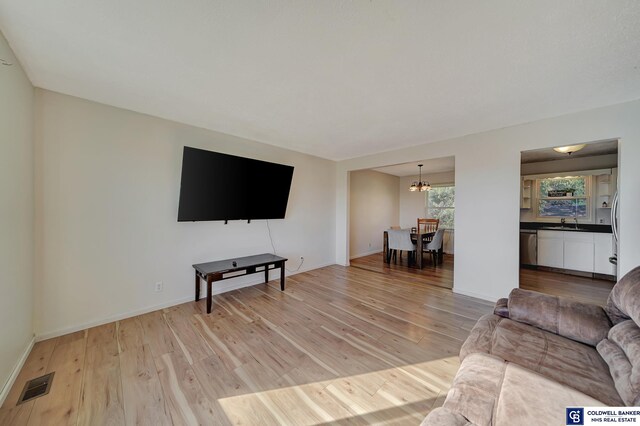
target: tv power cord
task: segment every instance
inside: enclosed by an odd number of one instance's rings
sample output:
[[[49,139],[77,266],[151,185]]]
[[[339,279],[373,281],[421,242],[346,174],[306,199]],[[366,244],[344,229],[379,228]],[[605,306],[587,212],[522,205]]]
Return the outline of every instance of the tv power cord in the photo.
[[[268,232],[268,234],[274,255],[278,255],[277,254],[272,237],[271,231],[269,223],[269,222],[268,218],[266,221]],[[304,262],[304,258],[302,255],[300,258],[300,262],[299,266],[295,269],[290,269],[285,267],[286,271],[291,272],[298,272],[302,266]]]

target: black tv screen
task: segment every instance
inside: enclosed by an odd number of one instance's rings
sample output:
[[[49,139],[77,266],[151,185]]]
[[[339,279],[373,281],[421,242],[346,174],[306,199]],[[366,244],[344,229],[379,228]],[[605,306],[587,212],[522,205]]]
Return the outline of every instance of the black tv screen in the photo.
[[[183,152],[182,172],[178,214],[178,221],[252,220],[257,219],[281,219],[285,216],[294,168],[290,166],[214,152],[185,146]]]

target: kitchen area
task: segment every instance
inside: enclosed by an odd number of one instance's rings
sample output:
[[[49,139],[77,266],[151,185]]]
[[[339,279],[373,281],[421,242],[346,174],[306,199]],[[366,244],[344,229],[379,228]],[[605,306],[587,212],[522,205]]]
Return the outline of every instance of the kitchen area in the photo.
[[[521,152],[520,205],[520,287],[557,294],[598,291],[599,302],[616,281],[617,235],[618,140],[608,140],[592,143],[557,147]]]

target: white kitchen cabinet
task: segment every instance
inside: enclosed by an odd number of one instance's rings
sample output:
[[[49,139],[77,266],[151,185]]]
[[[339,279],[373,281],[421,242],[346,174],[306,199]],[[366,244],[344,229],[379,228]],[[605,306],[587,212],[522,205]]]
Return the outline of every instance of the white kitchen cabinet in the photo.
[[[609,257],[613,256],[614,250],[614,242],[612,234],[596,233],[594,236],[594,272],[602,274],[615,275],[615,266],[609,262]]]
[[[538,264],[542,266],[561,268],[564,268],[564,239],[563,232],[539,230],[537,242],[538,249],[537,253],[538,257]]]
[[[582,232],[566,231],[562,232],[564,241],[564,269],[578,271],[593,272],[594,268],[594,234],[589,232]]]
[[[614,243],[612,234],[584,232],[538,230],[537,250],[538,260],[538,265],[577,271],[592,272],[609,275],[616,275],[615,266],[609,263],[609,259],[613,254]]]

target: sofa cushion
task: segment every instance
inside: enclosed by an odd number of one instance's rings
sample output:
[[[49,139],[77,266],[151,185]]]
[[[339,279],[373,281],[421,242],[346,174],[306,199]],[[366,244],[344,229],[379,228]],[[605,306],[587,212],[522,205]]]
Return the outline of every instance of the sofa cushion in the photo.
[[[442,408],[435,410],[424,420],[423,425],[440,425],[444,424],[465,425],[464,420],[478,426],[495,425],[564,424],[566,406],[602,406],[603,402],[517,365],[487,354],[477,353],[466,357],[462,363]]]
[[[460,414],[443,407],[439,407],[431,411],[427,417],[423,421],[421,425],[436,425],[443,426],[441,425],[454,426],[474,426],[465,417]]]
[[[621,278],[613,288],[609,296],[605,310],[610,319],[613,324],[617,324],[628,319],[633,319],[636,324],[640,324],[640,284],[640,266],[631,270]]]
[[[566,407],[577,406],[603,406],[603,402],[579,391],[570,386],[562,384],[512,363],[509,363],[506,368],[500,395],[496,408],[494,426],[533,425],[565,425]]]
[[[598,344],[597,349],[603,359],[607,362],[617,390],[626,404],[630,406],[638,406],[640,401],[640,329],[632,320],[627,320],[616,325],[611,329],[608,338]]]
[[[624,405],[623,401],[617,391],[607,365],[595,348],[516,321],[489,314],[480,318],[472,330],[469,337],[462,346],[460,354],[462,360],[475,353],[483,353],[493,355],[526,368],[602,401],[607,405],[617,406]]]
[[[600,341],[606,337],[611,325],[609,318],[601,306],[573,301],[569,299],[516,288],[511,291],[508,301],[509,318],[519,322],[525,323],[542,329],[595,347]]]

